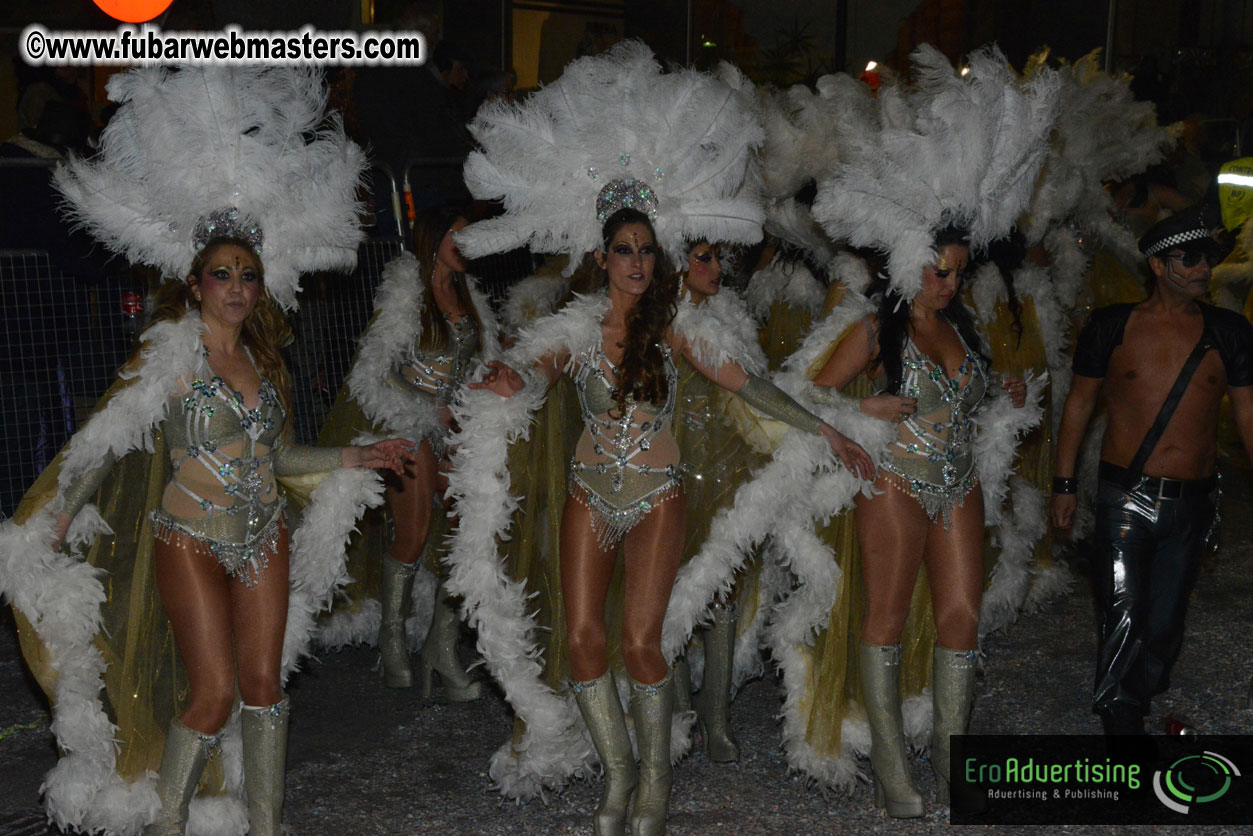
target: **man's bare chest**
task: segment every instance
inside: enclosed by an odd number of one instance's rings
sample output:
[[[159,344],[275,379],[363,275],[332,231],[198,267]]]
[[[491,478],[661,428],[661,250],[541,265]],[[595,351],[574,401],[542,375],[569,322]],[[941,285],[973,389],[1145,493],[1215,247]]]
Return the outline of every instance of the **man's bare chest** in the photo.
[[[1150,322],[1138,322],[1134,316],[1127,324],[1122,343],[1111,354],[1105,382],[1105,394],[1111,404],[1134,409],[1153,407],[1162,403],[1175,383],[1187,359],[1200,340],[1203,329],[1199,321],[1194,328],[1166,327]],[[1192,377],[1184,399],[1201,405],[1216,402],[1226,392],[1227,380],[1221,356],[1212,346],[1203,356]]]

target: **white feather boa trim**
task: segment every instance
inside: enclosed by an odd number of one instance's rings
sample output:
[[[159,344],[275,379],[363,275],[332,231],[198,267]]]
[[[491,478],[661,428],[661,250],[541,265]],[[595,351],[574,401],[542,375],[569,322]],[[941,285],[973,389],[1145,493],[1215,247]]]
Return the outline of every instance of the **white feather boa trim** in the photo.
[[[93,640],[101,628],[101,606],[106,599],[101,570],[82,562],[81,553],[96,535],[110,533],[93,504],[78,513],[67,539],[71,554],[51,549],[55,509],[45,506],[20,527],[10,519],[0,524],[0,594],[31,621],[57,675],[52,728],[62,755],[41,786],[47,815],[59,828],[136,836],[159,810],[154,774],[129,783],[116,772],[115,726],[110,722],[100,698],[106,662]],[[148,330],[144,364],[136,382],[120,392],[71,440],[61,475],[87,473],[109,455],[120,456],[136,448],[151,449],[152,429],[162,420],[167,399],[177,391],[177,380],[199,361],[201,324],[197,316],[189,315],[178,322],[162,323]],[[381,481],[374,473],[340,470],[317,488],[292,541],[291,594],[283,663],[284,680],[307,645],[313,615],[343,579],[343,546],[363,506],[381,503]],[[237,717],[232,717],[223,733],[223,753],[230,796],[194,800],[190,808],[189,833],[213,836],[239,836],[247,830],[247,813],[239,797],[243,779]]]
[[[346,380],[350,392],[370,421],[384,427],[388,432],[416,441],[437,431],[438,417],[432,399],[417,397],[394,383],[392,370],[421,335],[425,285],[417,258],[411,253],[403,252],[386,265],[375,299],[376,318],[361,339],[358,357]],[[472,278],[466,276],[471,296],[483,328],[481,343],[485,358],[495,358],[498,345],[498,328],[489,305]]]
[[[759,343],[755,324],[743,300],[732,292],[721,292],[707,299],[700,306],[684,299],[678,304],[672,327],[689,342],[697,360],[715,369],[729,361],[736,362],[751,374],[763,375],[766,371],[767,361]]]
[[[167,402],[180,392],[180,379],[189,378],[201,363],[203,346],[201,339],[205,327],[197,313],[191,312],[178,321],[160,322],[147,329],[142,336],[141,364],[137,370],[122,372],[120,377],[135,381],[114,395],[107,406],[90,420],[69,442],[57,482],[62,491],[99,466],[109,456],[118,458],[135,449],[152,450],[152,432],[164,417]]]
[[[1019,440],[1039,423],[1043,414],[1042,397],[1048,378],[1047,374],[1038,375],[1028,372],[1026,376],[1027,392],[1025,405],[1019,409],[1014,407],[1006,391],[998,387],[990,388],[984,403],[974,414],[973,419],[976,426],[975,464],[983,492],[985,511],[985,525],[993,526],[1001,524],[1003,506]]]

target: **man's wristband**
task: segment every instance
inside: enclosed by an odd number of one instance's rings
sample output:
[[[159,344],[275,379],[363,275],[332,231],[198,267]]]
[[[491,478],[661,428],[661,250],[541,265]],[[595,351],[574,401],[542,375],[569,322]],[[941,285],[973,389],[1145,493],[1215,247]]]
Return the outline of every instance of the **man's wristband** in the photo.
[[[1072,477],[1068,478],[1062,477],[1054,477],[1052,485],[1052,494],[1072,495],[1077,492],[1077,480]]]

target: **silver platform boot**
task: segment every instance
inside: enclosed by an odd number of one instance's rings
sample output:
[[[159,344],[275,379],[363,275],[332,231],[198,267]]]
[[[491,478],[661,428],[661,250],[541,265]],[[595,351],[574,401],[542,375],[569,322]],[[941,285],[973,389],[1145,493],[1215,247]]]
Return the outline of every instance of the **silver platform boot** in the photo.
[[[871,732],[870,759],[874,778],[876,807],[886,809],[888,815],[897,818],[915,818],[924,815],[923,799],[910,775],[898,686],[900,645],[879,646],[859,643],[859,660],[862,696]]]
[[[431,626],[421,651],[420,660],[422,681],[421,688],[422,697],[428,699],[432,696],[433,674],[438,674],[443,685],[446,698],[453,702],[468,702],[482,698],[483,684],[471,676],[459,661],[456,648],[461,635],[461,620],[457,609],[451,602],[442,580],[438,585]]]
[[[967,728],[973,701],[974,684],[976,673],[976,651],[953,650],[936,644],[933,650],[933,727],[930,743],[930,760],[937,779],[937,802],[946,805],[950,803],[950,735],[964,734]]]
[[[280,836],[285,787],[287,740],[291,701],[285,696],[282,701],[273,705],[257,708],[245,706],[241,713],[244,775],[244,785],[248,798],[249,836]]]
[[[740,758],[739,744],[729,730],[729,708],[737,614],[735,605],[714,604],[712,624],[703,631],[705,654],[704,678],[701,689],[693,701],[700,723],[706,753],[712,762],[734,762]]]
[[[604,792],[594,818],[596,836],[624,836],[629,803],[638,783],[638,774],[622,708],[612,674],[608,671],[596,680],[572,683],[575,698],[602,764],[605,782]]]
[[[381,674],[387,686],[393,688],[412,688],[413,682],[405,626],[411,599],[411,590],[418,563],[406,564],[385,555],[382,562],[382,586],[381,593],[382,615],[378,643],[380,654]]]
[[[144,829],[143,836],[184,836],[187,822],[189,804],[195,793],[206,763],[212,753],[220,744],[220,734],[206,735],[189,728],[175,718],[171,722],[164,748],[156,790],[162,806],[155,820]]]
[[[656,684],[643,684],[631,680],[630,693],[630,711],[634,724],[640,758],[639,783],[630,811],[629,836],[661,836],[665,833],[669,799],[672,783],[672,769],[670,756],[673,707],[672,673],[668,670],[666,676]]]

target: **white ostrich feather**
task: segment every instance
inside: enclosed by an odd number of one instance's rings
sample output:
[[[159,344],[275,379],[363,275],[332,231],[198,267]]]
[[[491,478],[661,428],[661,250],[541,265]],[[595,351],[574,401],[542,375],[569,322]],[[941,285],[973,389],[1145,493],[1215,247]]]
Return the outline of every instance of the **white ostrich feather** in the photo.
[[[873,247],[888,253],[888,271],[894,287],[909,299],[920,289],[923,268],[934,261],[933,236],[943,226],[952,222],[970,228],[972,246],[978,249],[1007,234],[1028,201],[1047,148],[1047,140],[1056,112],[1060,79],[1046,70],[1024,83],[1017,82],[1003,55],[993,47],[970,55],[967,75],[959,75],[938,50],[924,44],[911,55],[918,81],[910,91],[887,90],[879,99],[881,122],[877,130],[870,120],[841,146],[840,161],[821,179],[813,213],[831,238],[859,247]]]
[[[649,184],[659,201],[655,225],[660,245],[679,263],[685,241],[752,243],[760,239],[762,215],[756,177],[748,172],[763,134],[750,93],[706,73],[688,69],[664,74],[650,50],[638,41],[626,41],[599,56],[580,58],[569,64],[559,79],[520,102],[485,102],[468,127],[481,147],[468,156],[464,170],[466,184],[476,198],[502,200],[506,214],[471,225],[456,236],[462,251],[471,258],[524,245],[537,252],[569,253],[570,269],[600,244],[595,204],[601,188],[615,179],[632,178]]]
[[[1050,260],[1049,274],[1060,305],[1067,311],[1073,310],[1076,306],[1079,295],[1083,290],[1091,260],[1085,253],[1073,231],[1064,227],[1055,227],[1044,236],[1043,243]]]
[[[138,68],[113,76],[108,83],[109,98],[122,105],[103,133],[100,153],[89,159],[74,157],[58,168],[53,179],[69,205],[69,215],[111,250],[123,254],[129,261],[157,267],[166,278],[185,278],[194,255],[193,232],[198,221],[213,210],[236,207],[244,219],[262,226],[266,286],[282,308],[295,309],[300,274],[315,270],[351,270],[356,264],[356,247],[361,239],[356,194],[365,160],[362,150],[348,139],[337,116],[326,116],[326,90],[320,72],[306,67],[183,67]]]
[[[1000,270],[994,262],[989,261],[979,266],[970,282],[969,288],[974,306],[975,318],[980,326],[984,327],[996,317],[996,303],[1008,299],[1008,293]]]
[[[569,292],[570,280],[560,274],[538,273],[523,279],[510,287],[501,309],[501,321],[508,333],[515,334],[535,320],[553,313]]]
[[[299,660],[308,653],[318,614],[330,608],[333,595],[349,581],[345,563],[347,543],[365,509],[382,506],[384,499],[382,479],[377,473],[363,469],[346,469],[333,472],[326,476],[314,491],[291,541],[290,584],[287,625],[284,641],[281,674],[284,681],[297,669]]]
[[[1104,183],[1110,180],[1121,181],[1160,162],[1177,141],[1179,130],[1158,125],[1153,103],[1135,100],[1130,89],[1130,76],[1110,76],[1101,70],[1099,49],[1056,71],[1061,80],[1060,106],[1048,155],[1022,226],[1029,243],[1038,243],[1052,226],[1070,224],[1082,229],[1094,229],[1114,208]],[[1045,72],[1047,50],[1028,60],[1035,72]]]
[[[763,322],[775,302],[782,302],[816,315],[825,301],[826,287],[801,260],[786,257],[780,253],[774,257],[770,263],[752,275],[744,295],[750,313],[754,319]]]
[[[201,361],[203,323],[197,313],[191,312],[178,321],[162,321],[147,329],[142,336],[141,364],[136,370],[121,373],[121,378],[134,381],[119,393],[74,436],[68,445],[58,478],[59,489],[65,489],[102,464],[109,457],[116,458],[134,449],[152,450],[152,432],[164,417],[167,402],[181,391],[180,379],[190,380]]]

